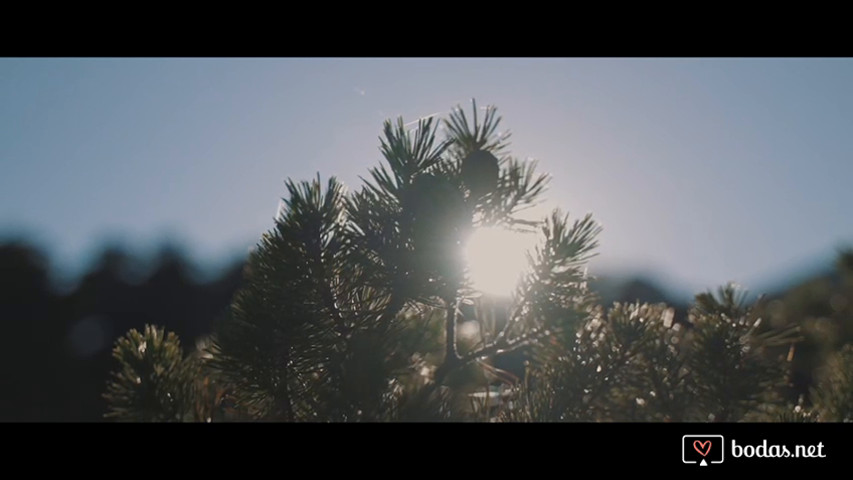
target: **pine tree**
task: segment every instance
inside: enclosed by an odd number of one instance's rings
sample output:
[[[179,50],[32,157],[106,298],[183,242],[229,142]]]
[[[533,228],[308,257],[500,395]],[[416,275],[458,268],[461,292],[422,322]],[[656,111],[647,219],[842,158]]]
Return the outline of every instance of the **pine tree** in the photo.
[[[232,317],[216,333],[212,365],[234,385],[233,398],[250,418],[331,421],[451,418],[468,399],[447,386],[466,383],[464,377],[477,374],[471,367],[500,351],[510,351],[546,336],[549,323],[559,323],[556,314],[543,315],[545,290],[529,288],[520,292],[517,311],[487,345],[464,346],[456,339],[457,323],[465,303],[477,303],[465,277],[462,243],[474,228],[487,225],[521,228],[532,226],[517,216],[518,211],[539,199],[548,177],[536,174],[534,164],[503,156],[507,137],[496,135],[499,121],[494,108],[488,108],[481,124],[475,103],[472,123],[461,108],[453,112],[446,123],[449,138],[437,140],[437,124],[431,119],[421,120],[411,132],[401,120],[385,123],[381,147],[385,164],[373,169],[361,190],[348,194],[337,180],[289,183],[285,212],[277,221],[276,228],[265,235],[249,262],[247,285],[235,301]],[[569,228],[562,217],[555,217],[545,230],[548,247],[562,250],[544,252],[540,272],[557,267],[555,257],[576,264],[590,248],[595,230],[589,218]],[[493,159],[494,179],[478,183],[470,174],[472,157],[481,162],[473,169],[486,172],[481,163]],[[565,282],[553,291],[566,299],[583,293],[580,287]]]
[[[541,200],[549,179],[531,162],[508,154],[508,134],[497,131],[501,120],[492,106],[482,115],[475,102],[471,118],[459,107],[441,122],[423,118],[410,130],[402,120],[385,122],[380,143],[383,163],[372,169],[360,188],[350,192],[335,178],[286,183],[285,208],[248,258],[243,289],[236,295],[229,315],[218,324],[208,344],[182,359],[176,339],[154,329],[119,340],[115,354],[122,368],[108,387],[111,416],[123,420],[437,421],[446,420],[577,421],[723,421],[787,419],[780,413],[794,410],[783,394],[788,381],[786,351],[796,339],[796,330],[769,328],[744,301],[745,296],[732,286],[698,296],[689,318],[675,322],[673,310],[665,305],[617,304],[605,309],[589,289],[586,263],[595,252],[600,228],[589,215],[575,220],[558,210],[538,222],[525,218],[522,211]],[[477,291],[468,274],[461,247],[476,228],[495,227],[538,236],[538,245],[528,253],[528,268],[508,303]],[[477,323],[476,335],[461,338],[459,325],[463,321]],[[500,363],[521,358],[525,364],[511,368]]]

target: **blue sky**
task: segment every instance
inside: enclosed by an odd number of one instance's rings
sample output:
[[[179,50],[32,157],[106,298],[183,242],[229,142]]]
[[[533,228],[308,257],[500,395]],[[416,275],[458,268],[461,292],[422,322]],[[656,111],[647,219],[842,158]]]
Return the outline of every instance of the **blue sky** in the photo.
[[[13,59],[0,59],[0,233],[25,233],[52,251],[57,264],[77,269],[107,238],[145,249],[167,237],[178,241],[201,262],[243,252],[272,224],[285,179],[335,175],[354,188],[359,177],[379,161],[378,140],[383,119],[401,115],[408,121],[477,99],[481,105],[495,104],[512,133],[512,154],[539,159],[541,169],[553,174],[549,202],[579,216],[590,211],[605,228],[593,269],[649,270],[668,284],[692,292],[732,280],[757,288],[818,259],[831,257],[834,248],[853,241],[853,160],[853,59]]]

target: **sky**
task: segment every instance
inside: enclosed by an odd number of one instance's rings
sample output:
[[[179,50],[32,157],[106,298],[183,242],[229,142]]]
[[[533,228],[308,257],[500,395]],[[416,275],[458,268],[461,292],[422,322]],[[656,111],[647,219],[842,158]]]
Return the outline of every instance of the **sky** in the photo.
[[[166,239],[183,246],[198,262],[219,262],[228,256],[243,255],[273,223],[286,180],[336,176],[355,189],[361,176],[380,161],[379,140],[383,120],[402,116],[406,122],[460,105],[470,109],[470,99],[496,106],[511,134],[513,156],[537,159],[540,170],[552,174],[547,206],[559,206],[575,218],[590,211],[604,229],[591,271],[649,272],[673,288],[694,293],[732,280],[757,289],[816,262],[831,260],[836,249],[853,242],[853,160],[853,59],[608,59],[272,58],[167,58],[0,58],[0,239],[21,234],[50,250],[55,265],[78,272],[107,241],[139,249],[151,248]]]

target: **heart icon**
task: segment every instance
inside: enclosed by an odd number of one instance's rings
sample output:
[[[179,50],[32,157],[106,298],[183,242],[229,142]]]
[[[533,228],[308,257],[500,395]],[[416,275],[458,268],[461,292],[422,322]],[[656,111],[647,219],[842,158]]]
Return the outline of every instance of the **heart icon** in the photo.
[[[696,451],[703,456],[707,456],[710,451],[711,447],[711,441],[707,440],[703,442],[697,440],[693,442],[693,446]]]

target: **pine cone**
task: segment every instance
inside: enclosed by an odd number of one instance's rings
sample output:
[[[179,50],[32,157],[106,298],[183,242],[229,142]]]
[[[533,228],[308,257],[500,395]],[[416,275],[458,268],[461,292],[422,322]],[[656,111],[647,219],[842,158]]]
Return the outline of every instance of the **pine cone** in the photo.
[[[478,199],[489,193],[494,192],[498,184],[499,172],[498,160],[491,152],[480,150],[476,150],[470,154],[463,160],[461,168],[462,179],[470,192],[471,198]]]

